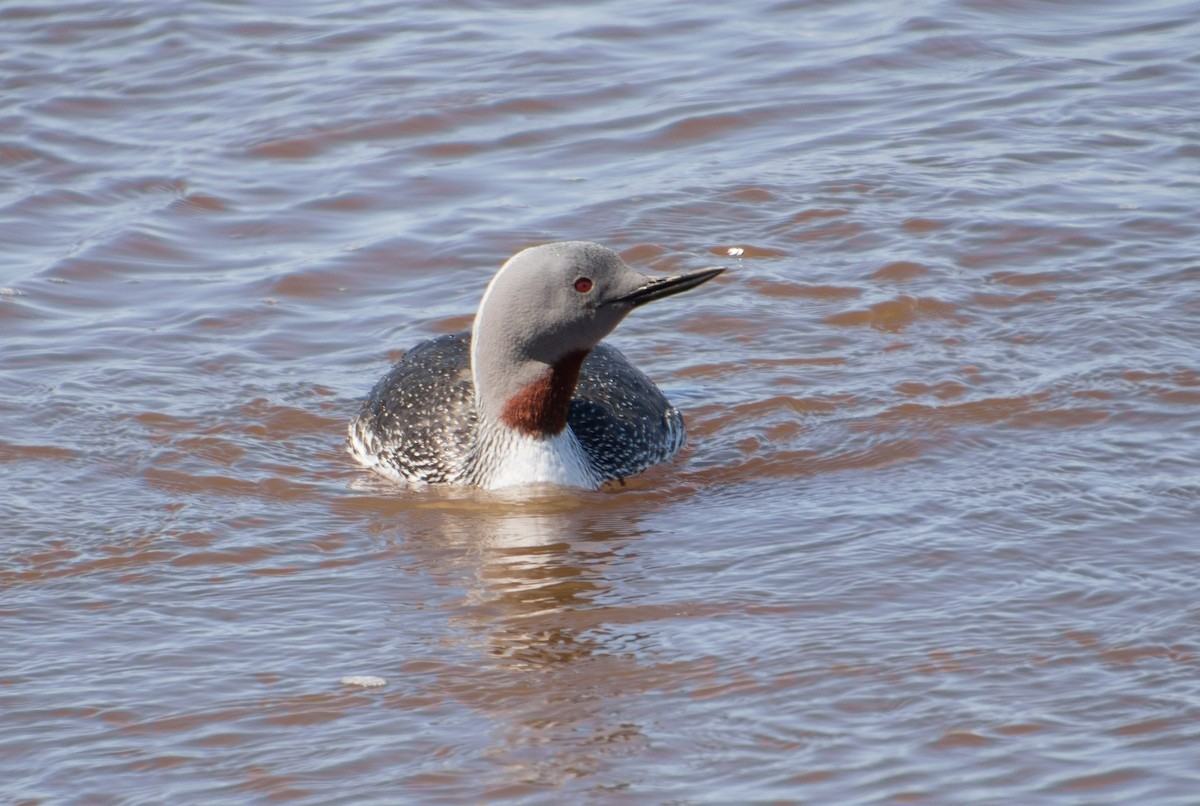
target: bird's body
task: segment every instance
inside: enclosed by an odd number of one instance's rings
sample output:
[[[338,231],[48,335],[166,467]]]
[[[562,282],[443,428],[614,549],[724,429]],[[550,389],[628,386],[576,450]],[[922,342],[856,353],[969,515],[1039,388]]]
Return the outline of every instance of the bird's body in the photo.
[[[484,293],[472,332],[442,336],[412,348],[374,387],[350,426],[350,452],[364,465],[393,480],[407,483],[473,485],[489,489],[544,483],[587,488],[632,475],[675,456],[685,442],[682,418],[649,378],[630,363],[618,350],[600,341],[634,306],[696,286],[720,272],[719,268],[675,278],[650,278],[633,272],[611,250],[581,241],[526,249],[505,264]]]
[[[506,486],[506,475],[521,484],[527,481],[495,464],[466,462],[478,434],[479,418],[469,364],[470,332],[464,332],[427,341],[412,349],[376,384],[351,427],[352,452],[365,464],[394,480],[430,483],[470,483],[485,487]],[[567,426],[555,439],[540,439],[506,428],[509,443],[504,453],[537,482],[567,477],[575,480],[567,486],[594,487],[607,480],[626,478],[674,456],[685,442],[682,416],[649,379],[612,346],[602,342],[585,358],[567,413]],[[583,467],[563,457],[586,456]]]

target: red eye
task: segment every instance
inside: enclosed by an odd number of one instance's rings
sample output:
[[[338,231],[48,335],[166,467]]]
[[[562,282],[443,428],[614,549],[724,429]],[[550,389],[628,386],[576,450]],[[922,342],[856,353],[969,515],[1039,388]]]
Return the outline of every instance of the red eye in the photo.
[[[589,278],[581,277],[574,282],[574,287],[577,292],[582,293],[587,293],[593,288],[593,282]]]

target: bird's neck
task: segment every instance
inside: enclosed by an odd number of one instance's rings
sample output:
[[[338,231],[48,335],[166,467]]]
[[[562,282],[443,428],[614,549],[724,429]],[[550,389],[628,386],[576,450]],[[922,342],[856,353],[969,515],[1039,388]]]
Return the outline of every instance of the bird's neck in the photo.
[[[536,370],[527,365],[512,366],[504,373],[475,372],[480,420],[474,443],[465,463],[467,478],[473,483],[489,489],[541,483],[588,488],[596,488],[603,480],[592,467],[578,439],[566,423],[570,405],[587,351],[581,350],[566,354],[550,365],[540,364]]]
[[[509,395],[500,409],[498,419],[504,425],[526,436],[539,437],[549,437],[559,434],[566,428],[570,402],[574,394],[582,364],[588,354],[587,349],[567,353],[531,380],[519,386],[514,393]]]

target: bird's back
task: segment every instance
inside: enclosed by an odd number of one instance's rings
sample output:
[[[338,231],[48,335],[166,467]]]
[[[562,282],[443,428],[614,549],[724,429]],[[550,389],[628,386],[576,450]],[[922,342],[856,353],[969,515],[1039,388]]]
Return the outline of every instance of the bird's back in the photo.
[[[593,465],[604,479],[618,479],[634,475],[675,456],[684,444],[685,433],[682,416],[648,377],[634,366],[619,350],[602,342],[590,352],[583,364],[578,384],[568,412],[568,425],[575,433]]]
[[[470,365],[470,332],[442,336],[421,344],[405,354],[371,391],[350,428],[350,448],[363,464],[395,480],[434,483],[457,482],[470,475],[466,465],[479,423]],[[574,432],[596,474],[604,480],[628,477],[675,456],[684,443],[684,428],[681,416],[649,378],[614,348],[601,342],[586,357],[568,413],[568,427]]]

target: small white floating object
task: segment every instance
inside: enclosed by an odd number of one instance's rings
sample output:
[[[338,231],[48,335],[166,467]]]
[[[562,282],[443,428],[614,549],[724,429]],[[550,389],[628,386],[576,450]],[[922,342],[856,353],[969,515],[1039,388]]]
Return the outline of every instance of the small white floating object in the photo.
[[[380,687],[386,685],[387,681],[382,677],[371,675],[349,675],[341,678],[340,682],[344,685],[368,688]]]
[[[731,256],[740,256],[744,254],[744,248],[736,246],[732,246],[727,249],[727,254]]]

